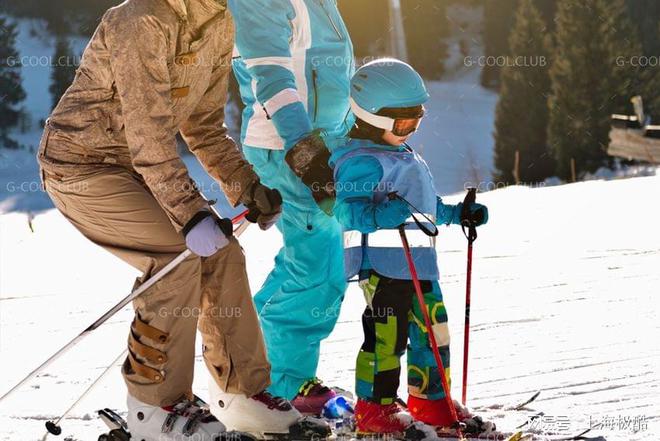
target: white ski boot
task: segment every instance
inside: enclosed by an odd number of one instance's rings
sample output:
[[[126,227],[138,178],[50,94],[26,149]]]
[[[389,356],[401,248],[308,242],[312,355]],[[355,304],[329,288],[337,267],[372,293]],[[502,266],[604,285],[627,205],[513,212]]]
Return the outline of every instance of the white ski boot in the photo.
[[[192,400],[183,400],[173,406],[163,407],[154,406],[141,402],[129,394],[127,401],[128,408],[127,427],[131,441],[220,441],[228,438],[226,427],[213,416],[204,402],[198,399]]]
[[[273,396],[265,391],[249,398],[242,394],[235,394],[223,392],[214,380],[209,380],[210,407],[211,413],[226,424],[228,430],[247,433],[261,440],[284,439],[290,439],[303,440],[308,439],[321,440],[331,435],[330,426],[322,420],[310,417],[304,417],[285,399]]]

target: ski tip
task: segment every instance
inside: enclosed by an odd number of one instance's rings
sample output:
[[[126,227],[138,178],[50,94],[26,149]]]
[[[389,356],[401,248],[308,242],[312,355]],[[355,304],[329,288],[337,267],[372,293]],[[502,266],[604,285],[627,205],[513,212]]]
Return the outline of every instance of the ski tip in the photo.
[[[517,432],[507,438],[506,437],[506,441],[520,441],[524,439],[523,437],[525,436],[524,432],[520,431],[518,432]]]

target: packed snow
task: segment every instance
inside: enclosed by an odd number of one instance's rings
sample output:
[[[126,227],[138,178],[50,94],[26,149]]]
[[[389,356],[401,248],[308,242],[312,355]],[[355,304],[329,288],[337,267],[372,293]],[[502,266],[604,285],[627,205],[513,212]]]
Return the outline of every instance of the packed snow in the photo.
[[[658,290],[660,279],[660,233],[657,228],[658,206],[650,201],[660,193],[660,176],[611,181],[596,181],[546,188],[511,187],[482,194],[479,200],[490,207],[491,222],[482,228],[475,249],[468,403],[507,429],[523,423],[530,414],[545,412],[541,424],[576,429],[605,422],[599,433],[609,440],[657,440],[659,435],[660,337]],[[0,215],[0,310],[1,360],[0,391],[4,391],[129,292],[137,272],[81,236],[56,210],[36,215],[29,226],[25,212]],[[0,440],[37,440],[43,435],[43,423],[63,411],[123,349],[131,313],[125,310],[10,399],[0,405]],[[459,227],[442,228],[438,242],[441,283],[449,311],[452,334],[453,394],[460,395],[466,245]],[[360,315],[365,303],[355,283],[350,285],[335,331],[323,346],[319,375],[329,384],[352,390],[355,356],[361,343]],[[74,440],[91,440],[104,428],[93,412],[101,406],[124,410],[124,390],[118,367],[64,421],[64,434]],[[252,288],[257,289],[265,278],[281,241],[279,233],[250,228],[241,240],[246,252]],[[505,412],[503,408],[524,399],[538,389],[544,392],[525,412]],[[205,398],[207,375],[198,352],[195,391]],[[456,203],[463,195],[457,194],[446,199]],[[635,422],[639,433],[631,433]]]

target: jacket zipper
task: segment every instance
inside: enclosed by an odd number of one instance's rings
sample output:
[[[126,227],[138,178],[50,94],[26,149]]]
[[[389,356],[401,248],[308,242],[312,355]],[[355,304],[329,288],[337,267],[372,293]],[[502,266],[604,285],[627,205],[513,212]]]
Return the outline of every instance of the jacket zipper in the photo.
[[[313,117],[313,121],[316,122],[318,113],[318,104],[319,98],[317,84],[317,70],[313,68],[312,73],[312,82],[314,94],[314,104]]]
[[[340,40],[344,41],[344,37],[341,33],[339,29],[325,5],[325,0],[319,0],[322,8],[323,9],[331,24],[333,28]]]

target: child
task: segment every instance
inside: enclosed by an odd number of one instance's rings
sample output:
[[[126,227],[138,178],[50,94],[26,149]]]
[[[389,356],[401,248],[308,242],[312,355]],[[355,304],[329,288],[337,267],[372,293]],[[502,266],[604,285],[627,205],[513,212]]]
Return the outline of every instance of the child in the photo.
[[[449,337],[446,313],[438,280],[437,258],[432,238],[424,236],[425,246],[414,246],[414,240],[424,233],[414,222],[406,223],[413,213],[420,220],[426,223],[426,230],[436,228],[427,222],[434,219],[436,224],[461,224],[462,204],[446,206],[436,194],[432,176],[424,160],[404,143],[420,124],[429,95],[419,74],[409,65],[394,59],[383,59],[366,64],[356,72],[351,82],[351,106],[357,120],[345,143],[334,151],[331,162],[335,169],[337,197],[335,215],[346,231],[345,236],[346,248],[346,269],[348,278],[358,275],[367,303],[362,319],[365,338],[357,359],[356,372],[356,422],[359,433],[403,433],[413,419],[434,426],[448,427],[453,423],[428,338],[397,228],[405,222],[412,252],[444,366],[449,378]],[[405,352],[408,339],[408,415],[398,403],[397,392],[400,374],[400,356]],[[474,203],[468,209],[479,226],[487,221],[488,213],[486,206]],[[464,408],[458,418],[470,418]]]

